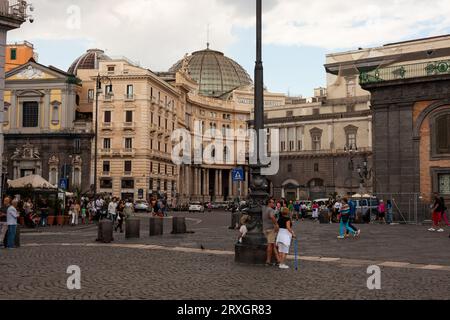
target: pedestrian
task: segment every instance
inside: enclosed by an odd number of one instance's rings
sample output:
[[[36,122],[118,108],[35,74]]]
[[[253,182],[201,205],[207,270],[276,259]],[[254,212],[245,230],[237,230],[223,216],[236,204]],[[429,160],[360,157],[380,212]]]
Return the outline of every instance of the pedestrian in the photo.
[[[71,200],[70,200],[68,204],[68,208],[69,208],[68,210],[71,222],[71,226],[74,226],[75,224],[75,210],[74,205]]]
[[[124,209],[123,212],[125,219],[127,219],[131,217],[131,216],[134,212],[134,208],[132,202],[128,199],[127,199],[124,205]]]
[[[327,204],[328,216],[329,223],[332,224],[333,222],[333,213],[334,207],[333,209],[333,204],[332,200],[329,200]]]
[[[78,200],[77,199],[74,203],[73,207],[74,215],[74,224],[77,225],[78,225],[79,221],[79,217],[81,212],[81,208],[80,204]]]
[[[123,227],[124,215],[124,211],[125,205],[123,200],[120,200],[117,206],[117,224],[115,227],[115,231],[116,233],[118,229],[120,229],[120,233],[123,233]]]
[[[47,200],[45,199],[43,199],[40,208],[41,214],[41,218],[40,225],[44,227],[46,227],[47,226],[48,216],[49,211],[48,213],[49,208],[48,207]]]
[[[7,245],[7,239],[6,237],[8,228],[7,219],[7,214],[8,206],[9,208],[11,202],[11,198],[8,196],[6,196],[3,201],[3,205],[0,210],[0,242],[5,248]]]
[[[294,214],[296,221],[299,221],[300,213],[300,204],[299,200],[297,200],[294,205]]]
[[[301,205],[301,218],[303,222],[306,217],[307,215],[307,210],[308,210],[307,206],[305,202],[302,202]]]
[[[383,200],[380,200],[380,202],[378,206],[378,210],[377,215],[378,215],[377,219],[381,222],[385,224],[386,224],[385,216],[386,214],[386,208]]]
[[[19,216],[17,209],[18,207],[18,203],[19,203],[17,199],[13,199],[15,200],[12,200],[10,205],[7,210],[7,223],[8,227],[7,236],[7,248],[10,249],[14,249],[15,247],[15,241],[17,226],[17,219]]]
[[[116,221],[116,214],[117,204],[116,199],[114,196],[108,206],[108,217],[113,221],[113,225]]]
[[[84,225],[88,223],[86,222],[88,222],[86,218],[87,216],[87,205],[85,201],[82,201],[81,208],[81,214],[82,224]]]
[[[442,207],[442,224],[444,224],[446,226],[450,226],[448,219],[448,214],[447,216],[448,211],[447,207],[446,207],[444,198],[442,197],[440,197],[440,199]]]
[[[356,204],[354,200],[350,199],[348,202],[348,203],[350,210],[349,217],[349,221],[348,223],[349,227],[355,231],[355,236],[359,236],[361,232],[360,230],[353,225],[356,219]],[[346,232],[346,235],[350,234],[349,233],[348,229]]]
[[[429,229],[428,230],[432,232],[436,231],[439,232],[444,232],[444,229],[440,227],[442,219],[443,205],[437,193],[435,193],[434,196],[434,203],[432,207],[432,216],[433,226]]]
[[[290,269],[285,263],[286,257],[289,252],[290,245],[293,237],[295,239],[295,234],[292,229],[292,221],[290,217],[289,208],[283,208],[280,216],[277,223],[278,223],[279,229],[277,236],[276,243],[278,247],[279,257],[279,269]]]
[[[312,217],[315,222],[318,222],[319,214],[319,206],[317,202],[314,202],[312,208]]]
[[[294,209],[294,205],[292,200],[290,200],[288,206],[287,206],[289,210],[289,212],[291,219],[293,219]]]
[[[342,205],[340,200],[336,200],[333,207],[334,208],[333,213],[333,220],[338,220],[337,217],[338,216],[340,212],[341,206]]]
[[[387,224],[392,224],[393,222],[393,207],[392,200],[387,200],[386,206],[387,216],[387,221],[386,219]]]
[[[266,266],[272,266],[272,258],[274,255],[278,265],[279,261],[278,252],[276,246],[276,241],[278,230],[279,229],[277,220],[275,217],[275,203],[274,199],[269,199],[267,206],[263,208],[263,225],[264,231],[267,241],[266,264]]]
[[[356,236],[356,232],[352,229],[351,229],[349,225],[350,213],[350,205],[349,207],[347,198],[342,199],[342,203],[340,211],[340,234],[337,239],[344,239],[345,235],[344,230],[348,230],[353,236]]]

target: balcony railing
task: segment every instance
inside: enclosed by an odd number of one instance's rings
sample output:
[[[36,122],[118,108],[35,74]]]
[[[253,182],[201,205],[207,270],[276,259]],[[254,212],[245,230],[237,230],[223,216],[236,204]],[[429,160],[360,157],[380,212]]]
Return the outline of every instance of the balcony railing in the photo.
[[[403,65],[378,68],[369,72],[360,72],[360,84],[381,83],[381,82],[398,80],[415,78],[446,74],[450,74],[450,60],[438,60],[440,61],[435,61]]]
[[[101,128],[104,130],[112,130],[113,128],[113,123],[111,122],[105,122],[101,123]]]
[[[126,130],[134,130],[135,128],[135,123],[133,122],[124,122],[123,125],[123,129]]]
[[[136,99],[134,94],[125,94],[124,97],[124,101],[128,102],[132,102],[136,100],[134,99]]]

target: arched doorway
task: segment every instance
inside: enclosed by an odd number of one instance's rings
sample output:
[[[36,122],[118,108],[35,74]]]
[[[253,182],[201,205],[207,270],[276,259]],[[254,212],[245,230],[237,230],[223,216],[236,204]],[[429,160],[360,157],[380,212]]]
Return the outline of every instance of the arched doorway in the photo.
[[[300,185],[296,180],[292,179],[287,179],[282,185],[282,197],[287,199],[285,200],[290,201],[295,201],[295,200],[299,199],[300,187]]]

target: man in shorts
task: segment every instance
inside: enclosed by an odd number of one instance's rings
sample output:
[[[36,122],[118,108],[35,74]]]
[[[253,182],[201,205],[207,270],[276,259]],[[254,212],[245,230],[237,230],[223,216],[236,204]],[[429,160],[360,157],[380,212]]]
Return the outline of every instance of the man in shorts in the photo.
[[[278,265],[279,261],[278,252],[275,244],[277,236],[278,229],[278,225],[277,221],[275,217],[275,202],[273,199],[269,199],[267,207],[263,208],[263,226],[265,235],[267,239],[267,253],[266,266],[272,266],[272,258],[274,253]]]

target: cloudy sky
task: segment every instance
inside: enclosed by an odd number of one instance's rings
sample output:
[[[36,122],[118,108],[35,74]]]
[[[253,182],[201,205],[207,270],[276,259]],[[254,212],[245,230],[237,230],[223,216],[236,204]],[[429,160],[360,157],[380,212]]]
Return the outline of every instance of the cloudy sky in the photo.
[[[27,23],[21,29],[9,33],[9,42],[27,40],[34,43],[41,63],[67,69],[73,60],[88,49],[95,47],[103,49],[111,56],[125,56],[155,71],[165,71],[186,53],[206,48],[207,30],[209,24],[211,48],[221,51],[241,64],[252,76],[255,56],[255,35],[255,0],[44,0],[31,0],[35,8],[33,15],[35,20],[33,24]],[[264,0],[264,52],[265,82],[271,91],[307,96],[312,96],[314,87],[325,86],[325,74],[323,66],[326,53],[371,46],[376,46],[391,42],[450,33],[450,11],[449,0]]]

